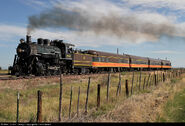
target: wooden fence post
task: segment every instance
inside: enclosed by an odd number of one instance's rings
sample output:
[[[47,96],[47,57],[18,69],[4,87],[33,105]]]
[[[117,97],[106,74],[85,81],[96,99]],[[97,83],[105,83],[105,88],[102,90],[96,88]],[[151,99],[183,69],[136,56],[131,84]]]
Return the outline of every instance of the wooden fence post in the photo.
[[[140,68],[140,72],[139,85],[139,89],[140,91],[141,81],[141,70]]]
[[[133,90],[134,78],[134,73],[133,71],[132,81],[131,92],[131,96],[133,92]]]
[[[79,87],[78,94],[77,107],[77,118],[79,115],[79,106],[80,94],[80,85]]]
[[[163,72],[163,82],[165,82],[165,74]]]
[[[135,85],[137,86],[135,86],[136,88],[139,87],[139,83],[138,85],[139,81],[139,75],[135,78],[137,78],[136,83]]]
[[[157,78],[155,73],[154,78],[154,83],[156,87],[157,84]]]
[[[62,90],[63,82],[62,84],[63,74],[62,75],[60,71],[60,88],[59,101],[59,121],[61,121],[61,117],[62,105]]]
[[[152,85],[154,85],[155,78],[155,74],[153,74]]]
[[[162,72],[159,71],[159,75],[158,73],[159,78],[159,82],[163,81],[162,80]]]
[[[178,77],[178,72],[176,70],[176,77]]]
[[[169,71],[169,78],[168,78],[170,81],[171,77],[171,71]]]
[[[42,93],[39,89],[38,91],[38,99],[37,112],[37,123],[43,122],[42,121]]]
[[[128,80],[126,80],[125,84],[126,94],[127,98],[129,96],[129,92],[128,85]]]
[[[119,93],[120,94],[121,94],[121,90],[122,86],[120,85],[122,85],[120,81]]]
[[[152,74],[150,75],[149,84],[148,82],[149,88],[151,86],[152,78]]]
[[[175,78],[175,69],[173,72],[173,78]]]
[[[179,76],[180,78],[180,71],[178,71]]]
[[[158,68],[157,71],[157,84],[159,82],[158,77]]]
[[[19,121],[19,92],[17,92],[17,114],[16,123],[20,122]]]
[[[160,80],[162,83],[163,79],[163,71],[161,71],[161,80]]]
[[[150,77],[150,73],[149,73],[146,86],[147,88],[149,83]]]
[[[107,89],[107,103],[109,100],[109,92],[110,80],[110,73],[109,71],[108,76]]]
[[[171,69],[170,74],[170,79],[172,79],[173,78],[172,71]]]
[[[174,78],[176,78],[176,71],[174,69]]]
[[[172,71],[173,77],[174,79],[175,77],[175,73],[174,75],[175,71],[174,70]]]
[[[143,88],[144,91],[145,85],[146,77],[144,77]]]
[[[154,73],[152,76],[151,85],[154,85]]]
[[[155,72],[153,75],[153,79],[152,82],[153,80],[152,85],[155,85]]]
[[[168,73],[168,78],[170,81],[170,70]]]
[[[177,70],[177,77],[179,77],[178,72]]]
[[[89,77],[87,90],[87,93],[85,106],[85,114],[87,114],[88,101],[89,92],[90,84],[90,79],[92,78]]]
[[[72,98],[72,85],[71,87],[71,91],[70,98],[69,111],[69,120],[71,117],[71,110]]]
[[[98,84],[97,87],[97,111],[100,106],[100,84]]]
[[[119,74],[119,82],[117,88],[116,96],[118,96],[119,92],[120,92],[121,84],[121,74]]]
[[[173,74],[171,69],[170,74],[170,79],[173,79]]]
[[[176,71],[174,71],[174,78],[176,78]]]

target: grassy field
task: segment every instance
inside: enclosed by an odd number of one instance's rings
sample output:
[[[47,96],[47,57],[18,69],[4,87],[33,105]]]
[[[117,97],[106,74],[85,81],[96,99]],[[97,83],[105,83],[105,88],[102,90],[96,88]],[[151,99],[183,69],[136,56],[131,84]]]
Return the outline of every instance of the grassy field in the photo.
[[[0,74],[8,74],[8,70],[0,70]]]
[[[58,121],[59,92],[59,79],[52,82],[48,80],[42,81],[35,81],[31,79],[27,80],[18,82],[16,80],[17,85],[21,88],[16,87],[16,85],[14,89],[14,81],[8,82],[10,81],[4,81],[0,82],[0,87],[7,87],[5,88],[0,88],[0,118],[0,122],[16,122],[16,99],[17,91],[21,92],[20,93],[20,122],[36,122],[37,104],[37,91],[40,90],[43,92],[43,99],[42,103],[43,107],[42,109],[43,113],[43,122],[54,122]],[[125,92],[125,80],[128,79],[129,83],[129,90],[131,89],[132,81],[132,72],[122,72],[121,90],[121,94],[117,98],[116,95],[117,88],[119,81],[119,74],[111,74],[111,82],[109,92],[110,92],[109,96],[109,102],[106,101],[107,81],[107,74],[103,75],[95,76],[91,78],[89,97],[88,106],[88,113],[93,119],[100,115],[104,114],[114,108],[117,103],[126,99]],[[81,90],[80,99],[80,117],[82,117],[85,110],[85,103],[88,81],[88,77],[84,78],[78,79],[69,79],[63,80],[63,88],[62,111],[62,121],[70,121],[68,118],[69,111],[70,95],[70,91],[72,85],[73,87],[73,95],[71,115],[72,119],[76,118],[78,91],[79,85]],[[135,72],[134,82],[134,86],[133,90],[134,94],[143,93],[148,92],[148,89],[143,90],[143,81],[146,76],[145,84],[154,85],[153,80],[153,72],[150,81],[147,81],[148,76],[148,72],[142,72],[141,85],[141,91],[138,90],[139,86],[139,72]],[[97,84],[101,84],[101,107],[97,112],[96,108]],[[159,80],[162,80],[160,71],[158,76]],[[6,86],[10,84],[10,87]]]
[[[184,89],[180,92],[176,93],[172,99],[168,100],[168,101],[164,107],[164,110],[162,116],[161,115],[158,119],[159,122],[185,122],[185,89]]]

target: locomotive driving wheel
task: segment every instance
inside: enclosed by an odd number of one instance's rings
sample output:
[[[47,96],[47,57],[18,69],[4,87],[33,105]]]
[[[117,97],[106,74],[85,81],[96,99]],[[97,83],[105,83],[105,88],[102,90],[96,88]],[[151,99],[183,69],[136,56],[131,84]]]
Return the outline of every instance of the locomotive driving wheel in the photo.
[[[36,64],[36,71],[35,75],[39,76],[40,75],[44,75],[44,67],[42,63],[38,62]]]

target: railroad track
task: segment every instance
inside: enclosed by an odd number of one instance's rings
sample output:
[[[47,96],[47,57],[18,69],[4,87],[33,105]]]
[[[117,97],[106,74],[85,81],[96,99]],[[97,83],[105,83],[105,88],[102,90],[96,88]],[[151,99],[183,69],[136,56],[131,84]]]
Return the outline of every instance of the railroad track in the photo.
[[[45,76],[21,76],[19,77],[13,76],[6,74],[0,74],[0,80],[15,80],[24,79],[28,79],[43,78],[50,78],[59,77],[60,75]],[[94,74],[83,74],[79,75],[75,74],[63,74],[63,76],[68,77],[74,77],[77,76],[75,77],[84,76],[96,76],[100,74],[102,75],[103,74],[109,74],[107,73],[96,73]],[[153,72],[151,71],[141,71],[144,72]],[[134,72],[132,71],[126,71],[129,72]],[[138,70],[137,72],[139,72]]]
[[[54,75],[50,76],[19,76],[21,77],[12,76],[6,77],[0,76],[0,80],[15,80],[24,79],[28,79],[43,78],[49,78],[60,77],[60,75]],[[97,74],[84,74],[80,75],[70,74],[66,74],[68,75],[64,74],[63,76],[68,77],[72,77],[87,76],[96,76],[100,74],[108,74],[106,73],[99,73]]]

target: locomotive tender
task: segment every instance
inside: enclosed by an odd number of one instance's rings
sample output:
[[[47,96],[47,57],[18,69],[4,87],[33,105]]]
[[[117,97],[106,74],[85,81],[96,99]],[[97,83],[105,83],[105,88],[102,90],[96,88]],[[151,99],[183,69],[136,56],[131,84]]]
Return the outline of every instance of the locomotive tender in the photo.
[[[114,72],[119,72],[129,70],[138,70],[143,69],[141,70],[171,69],[171,62],[167,60],[162,60],[136,56],[124,54],[123,55],[104,52],[97,51],[93,50],[87,50],[83,51],[79,50],[74,50],[74,45],[68,43],[64,43],[63,40],[55,40],[51,41],[47,39],[43,39],[41,38],[37,39],[37,42],[31,42],[31,36],[26,35],[26,41],[23,39],[20,40],[20,43],[17,48],[17,53],[15,56],[13,65],[10,69],[12,75],[18,75],[16,76],[25,75],[34,75],[38,76],[47,75],[55,75],[60,73],[73,74],[96,73],[105,71]]]

